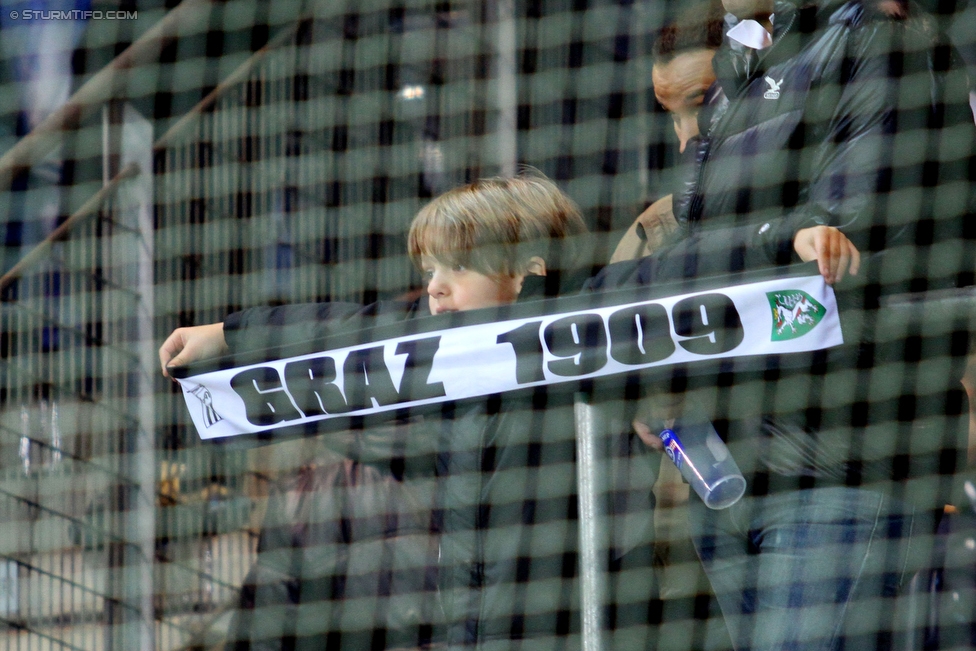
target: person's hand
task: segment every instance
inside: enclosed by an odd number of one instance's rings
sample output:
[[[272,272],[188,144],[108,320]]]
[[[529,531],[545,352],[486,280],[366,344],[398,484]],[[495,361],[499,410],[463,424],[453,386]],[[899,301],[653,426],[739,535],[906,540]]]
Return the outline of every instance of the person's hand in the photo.
[[[205,325],[179,328],[172,332],[159,349],[159,357],[163,375],[169,377],[168,367],[182,366],[193,362],[220,356],[229,352],[223,333],[223,322]]]
[[[664,448],[663,443],[657,434],[651,430],[649,426],[643,421],[635,418],[632,422],[632,426],[635,432],[643,443],[649,447],[658,451],[663,451]]]
[[[652,430],[650,423],[662,424],[667,427],[672,427],[675,419],[681,412],[684,407],[682,394],[672,393],[661,389],[650,394],[640,400],[635,416],[631,423],[635,433],[647,446],[659,451],[663,450],[663,444],[656,431]]]
[[[820,273],[828,284],[833,284],[843,279],[847,273],[856,276],[860,265],[860,253],[850,240],[838,228],[820,225],[799,230],[793,240],[794,249],[803,262],[817,260]]]

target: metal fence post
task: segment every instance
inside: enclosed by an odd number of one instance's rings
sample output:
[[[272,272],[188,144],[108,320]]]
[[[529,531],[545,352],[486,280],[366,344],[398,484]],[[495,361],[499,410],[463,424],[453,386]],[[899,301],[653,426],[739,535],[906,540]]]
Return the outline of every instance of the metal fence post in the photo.
[[[605,555],[607,547],[607,527],[601,501],[606,483],[603,448],[601,444],[606,428],[606,422],[599,409],[592,404],[587,394],[577,393],[574,400],[577,448],[577,472],[579,511],[579,532],[582,632],[582,651],[600,651],[604,648],[603,615],[607,581],[605,567]]]

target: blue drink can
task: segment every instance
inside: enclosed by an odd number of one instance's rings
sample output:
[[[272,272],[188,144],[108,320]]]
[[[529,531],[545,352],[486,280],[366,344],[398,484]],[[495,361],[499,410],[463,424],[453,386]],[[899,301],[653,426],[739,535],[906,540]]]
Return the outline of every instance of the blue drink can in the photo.
[[[681,443],[674,431],[670,429],[665,429],[659,435],[664,445],[664,451],[677,468],[680,470],[682,466],[683,456]]]

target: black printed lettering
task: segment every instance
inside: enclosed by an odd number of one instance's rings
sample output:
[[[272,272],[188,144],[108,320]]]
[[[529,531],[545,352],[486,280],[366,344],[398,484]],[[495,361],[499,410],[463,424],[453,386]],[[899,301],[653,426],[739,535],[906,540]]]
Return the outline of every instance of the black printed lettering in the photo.
[[[673,354],[676,348],[671,335],[670,323],[666,309],[660,304],[644,304],[618,310],[609,316],[610,345],[610,355],[616,361],[623,364],[632,365],[648,364],[662,360]]]
[[[274,367],[259,367],[240,372],[231,379],[230,384],[232,388],[244,402],[246,410],[246,417],[249,422],[257,426],[266,426],[289,420],[301,418],[301,414],[296,410],[284,388],[279,372]]]
[[[388,369],[385,364],[383,346],[351,351],[343,366],[344,389],[349,410],[369,409],[374,406],[371,399],[375,399],[377,404],[381,406],[399,403],[399,394],[394,386]]]
[[[607,337],[603,319],[597,314],[579,314],[554,321],[545,328],[544,335],[545,344],[551,354],[562,359],[548,362],[548,367],[551,372],[565,377],[584,375],[597,371],[607,364]]]
[[[306,417],[340,413],[348,410],[345,400],[339,388],[334,382],[338,376],[335,361],[332,357],[323,356],[289,363],[285,367],[284,372],[287,389],[297,405]]]
[[[679,339],[678,344],[687,351],[695,354],[712,355],[724,353],[732,350],[742,342],[744,333],[740,317],[731,299],[726,294],[710,293],[683,299],[674,305],[672,313],[676,335],[686,339]]]
[[[510,344],[514,350],[516,357],[516,381],[521,384],[545,381],[542,365],[543,351],[539,334],[540,321],[534,321],[523,325],[511,331],[497,335],[496,344]]]
[[[399,396],[400,400],[404,402],[444,397],[446,393],[442,382],[429,383],[429,378],[434,356],[438,349],[441,336],[435,336],[430,338],[401,342],[397,345],[396,354],[407,354],[403,377],[400,385]]]

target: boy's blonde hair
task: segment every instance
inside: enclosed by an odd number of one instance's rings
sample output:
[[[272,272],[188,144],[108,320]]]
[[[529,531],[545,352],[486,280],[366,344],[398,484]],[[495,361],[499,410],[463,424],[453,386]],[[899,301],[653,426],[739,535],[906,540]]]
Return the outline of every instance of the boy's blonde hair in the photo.
[[[413,221],[408,235],[408,249],[411,260],[420,269],[422,255],[430,256],[445,264],[462,265],[489,276],[513,276],[523,272],[533,256],[541,256],[549,269],[559,269],[576,260],[572,237],[587,232],[577,205],[551,181],[540,174],[524,174],[513,178],[489,178],[450,190],[433,200],[420,211]]]

